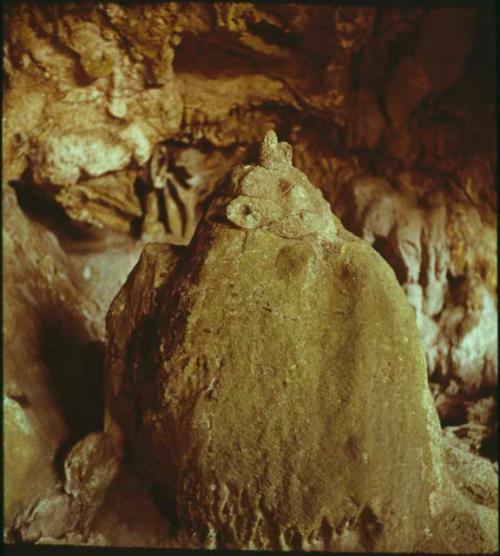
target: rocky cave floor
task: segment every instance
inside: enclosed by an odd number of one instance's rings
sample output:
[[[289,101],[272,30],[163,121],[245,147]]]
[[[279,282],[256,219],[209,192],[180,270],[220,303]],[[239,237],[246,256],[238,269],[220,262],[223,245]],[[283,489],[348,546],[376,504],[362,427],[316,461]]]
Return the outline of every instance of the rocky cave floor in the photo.
[[[444,433],[497,471],[497,239],[495,75],[495,19],[489,2],[472,9],[212,3],[97,4],[92,2],[56,3],[16,2],[4,9],[3,152],[5,537],[10,541],[120,545],[176,546],[166,524],[172,521],[158,491],[153,494],[124,468],[100,500],[81,477],[72,476],[68,458],[80,440],[103,427],[102,377],[104,364],[106,311],[148,241],[188,244],[209,199],[234,165],[253,158],[266,129],[275,129],[280,139],[294,144],[294,162],[322,192],[347,229],[369,242],[388,261],[413,305],[426,354],[429,379]],[[98,469],[102,448],[97,441],[88,454],[79,455]],[[80,495],[67,498],[61,490],[69,481]]]

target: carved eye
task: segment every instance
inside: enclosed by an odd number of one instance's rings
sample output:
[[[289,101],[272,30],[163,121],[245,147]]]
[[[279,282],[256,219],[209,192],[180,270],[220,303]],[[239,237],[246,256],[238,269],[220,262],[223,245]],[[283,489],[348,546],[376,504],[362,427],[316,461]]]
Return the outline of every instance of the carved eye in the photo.
[[[252,229],[258,227],[261,223],[262,217],[257,209],[255,209],[247,199],[240,197],[235,199],[227,206],[226,213],[228,219],[235,224],[247,229]]]

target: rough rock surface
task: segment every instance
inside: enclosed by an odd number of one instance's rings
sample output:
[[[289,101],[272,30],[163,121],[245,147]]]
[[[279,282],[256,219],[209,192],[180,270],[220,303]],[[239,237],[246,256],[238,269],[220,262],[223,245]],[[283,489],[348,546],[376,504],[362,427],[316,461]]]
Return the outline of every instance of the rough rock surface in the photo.
[[[428,369],[431,377],[435,372],[449,380],[456,379],[467,392],[476,392],[481,388],[495,387],[498,373],[497,354],[498,329],[496,304],[497,264],[489,255],[496,245],[496,232],[492,229],[483,227],[479,211],[460,202],[435,193],[415,198],[412,188],[405,192],[394,188],[388,180],[368,175],[359,174],[352,179],[342,198],[337,199],[336,206],[344,222],[349,222],[352,231],[365,239],[381,253],[395,271],[416,311],[419,328],[425,345]],[[458,241],[469,247],[459,251]],[[399,176],[400,182],[409,178],[404,174]]]
[[[70,352],[83,354],[83,349],[96,339],[97,333],[93,324],[95,314],[94,309],[81,294],[78,279],[70,270],[65,253],[61,249],[54,235],[24,217],[17,204],[14,192],[4,186],[3,193],[3,288],[5,299],[9,301],[4,306],[4,351],[3,355],[5,452],[8,456],[5,461],[5,522],[8,527],[12,525],[18,513],[38,500],[58,479],[52,463],[63,443],[70,438],[71,427],[77,433],[87,426],[93,426],[92,404],[89,400],[95,383],[92,371],[70,356]],[[64,344],[64,350],[56,351],[54,333]]]
[[[346,228],[365,238],[390,263],[417,313],[417,322],[424,344],[433,396],[444,430],[473,453],[494,460],[498,459],[496,406],[497,252],[495,15],[492,2],[468,9],[432,7],[246,4],[230,3],[74,3],[4,1],[2,166],[5,189],[15,188],[21,211],[11,192],[4,190],[4,366],[5,370],[4,409],[6,497],[7,537],[44,542],[168,546],[170,515],[137,479],[121,471],[99,514],[85,531],[54,531],[46,518],[28,532],[33,509],[50,499],[40,516],[66,515],[63,456],[88,433],[100,430],[102,410],[100,381],[106,311],[148,240],[188,245],[211,196],[234,165],[255,160],[257,143],[269,128],[294,145],[294,164],[318,185]]]
[[[95,529],[91,527],[93,520],[103,504],[106,493],[116,477],[121,466],[121,454],[110,436],[102,433],[91,433],[74,446],[64,460],[64,480],[55,482],[30,508],[28,512],[19,520],[9,533],[24,542],[38,542],[54,544],[72,542],[81,542]]]
[[[109,350],[107,358],[106,431],[127,449],[145,477],[162,484],[176,509],[181,531],[190,531],[192,543],[221,548],[292,549],[489,552],[496,549],[495,472],[483,475],[482,481],[455,484],[444,459],[439,422],[428,385],[424,356],[412,308],[391,269],[369,245],[346,231],[305,175],[292,165],[291,145],[277,142],[275,132],[268,132],[261,148],[259,165],[239,166],[209,208],[190,247],[174,251],[168,245],[147,246],[136,268],[114,301],[107,318]],[[452,468],[468,466],[467,458],[454,457]]]
[[[8,538],[17,537],[32,541],[68,533],[61,524],[56,531],[43,526],[51,523],[52,506],[66,516],[68,501],[60,492],[63,473],[61,462],[68,448],[90,431],[102,428],[102,373],[104,330],[104,315],[116,291],[120,287],[137,257],[118,247],[108,250],[108,257],[93,253],[83,255],[68,247],[64,250],[58,238],[38,221],[27,218],[18,205],[14,191],[9,186],[3,186],[3,236],[4,347],[3,359],[4,401],[5,497],[5,531]],[[96,289],[92,283],[100,274],[107,278]],[[112,268],[114,276],[107,274]]]
[[[362,173],[392,182],[397,200],[409,190],[430,248],[416,244],[425,259],[413,262],[413,272],[427,265],[426,252],[430,252],[429,269],[407,283],[419,315],[419,326],[429,351],[430,374],[446,388],[447,377],[459,378],[467,391],[496,379],[495,353],[490,348],[496,332],[490,325],[496,308],[495,248],[496,196],[494,182],[495,122],[492,15],[487,9],[368,8],[341,6],[306,6],[181,3],[123,5],[110,4],[14,4],[5,13],[4,179],[24,181],[64,210],[71,221],[94,228],[141,235],[147,240],[189,244],[207,197],[270,127],[297,145],[297,166],[319,185],[338,213],[353,194],[348,174]],[[435,322],[443,296],[451,297],[457,280],[467,282],[467,293],[448,304],[439,324]],[[436,209],[434,200],[421,202],[430,190],[444,194],[446,208]],[[467,326],[458,331],[470,297],[477,298]],[[392,252],[400,249],[395,233],[382,240]],[[486,238],[481,259],[474,262],[477,237]],[[343,224],[352,231],[368,224],[346,218]],[[364,198],[372,191],[369,180],[363,180]],[[458,203],[447,199],[450,189],[459,195]],[[396,218],[409,218],[398,210]]]

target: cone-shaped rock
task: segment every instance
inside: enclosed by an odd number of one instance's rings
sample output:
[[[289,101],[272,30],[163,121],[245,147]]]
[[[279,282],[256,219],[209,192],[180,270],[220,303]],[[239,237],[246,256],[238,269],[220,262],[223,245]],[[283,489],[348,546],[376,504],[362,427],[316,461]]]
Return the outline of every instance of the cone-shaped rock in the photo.
[[[396,551],[424,550],[479,551],[494,548],[495,511],[462,498],[449,478],[442,459],[440,427],[428,388],[425,365],[414,313],[389,265],[368,245],[345,230],[322,195],[293,164],[291,147],[269,132],[262,143],[259,165],[239,167],[211,205],[190,247],[180,251],[158,244],[149,246],[112,305],[108,317],[107,398],[106,430],[124,442],[148,478],[162,485],[174,503],[181,530],[192,533],[192,542],[216,547]]]

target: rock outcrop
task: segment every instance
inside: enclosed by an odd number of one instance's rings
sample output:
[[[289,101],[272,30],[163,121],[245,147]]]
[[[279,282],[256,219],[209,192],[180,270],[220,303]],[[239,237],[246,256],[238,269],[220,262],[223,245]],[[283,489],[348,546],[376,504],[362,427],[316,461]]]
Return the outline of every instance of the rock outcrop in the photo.
[[[112,304],[107,319],[108,333],[106,431],[125,447],[144,476],[161,484],[174,504],[183,534],[193,534],[187,544],[226,548],[295,549],[482,552],[496,550],[496,513],[490,506],[495,486],[491,478],[470,497],[466,488],[454,486],[443,452],[439,422],[428,386],[424,355],[413,310],[390,267],[368,244],[346,231],[319,192],[292,163],[291,147],[269,132],[262,145],[259,164],[240,166],[210,206],[189,249],[156,244],[147,247],[129,279]]]
[[[416,196],[411,186],[396,188],[386,179],[359,173],[350,180],[349,185],[335,203],[339,215],[355,234],[362,237],[381,253],[394,270],[417,314],[417,321],[425,349],[429,375],[436,379],[455,380],[466,393],[475,393],[495,386],[498,374],[497,351],[498,329],[496,303],[497,264],[489,255],[496,245],[496,235],[493,229],[485,226],[477,209],[451,196],[446,197],[433,191]],[[402,173],[398,178],[402,186],[409,178],[408,174]]]
[[[77,511],[64,494],[62,462],[68,449],[88,433],[102,428],[103,406],[102,378],[104,330],[104,315],[116,291],[120,287],[137,258],[140,245],[131,248],[109,247],[106,257],[94,252],[83,253],[62,243],[74,241],[82,251],[82,242],[58,237],[38,220],[28,218],[19,206],[14,189],[3,186],[3,236],[4,350],[3,355],[5,480],[4,531],[6,538],[31,542],[65,536],[83,519],[81,513],[96,507],[95,501]],[[104,275],[106,279],[96,286],[95,282]]]
[[[98,501],[72,505],[64,488],[64,460],[74,447],[92,446],[102,428],[102,375],[105,317],[109,305],[138,259],[145,241],[189,245],[213,195],[217,197],[232,167],[254,161],[261,138],[271,128],[294,147],[294,165],[318,186],[345,228],[368,241],[388,261],[414,309],[425,352],[432,394],[446,438],[460,441],[467,451],[497,461],[497,325],[496,30],[493,2],[468,7],[296,5],[267,3],[175,2],[158,3],[32,2],[4,2],[2,163],[4,231],[4,325],[5,539],[15,541],[132,546],[185,546],[183,539],[172,540],[169,527],[176,522],[155,483],[151,491],[127,470],[127,462],[109,486],[96,516]],[[269,228],[286,242],[318,233],[326,243],[337,233],[322,226],[330,218],[324,204],[306,196],[302,222],[294,212],[298,206],[294,189],[283,206],[255,191],[259,186],[248,184],[243,195],[228,194],[229,214],[221,207],[224,222],[253,234]],[[186,251],[149,246],[131,281],[152,283],[126,302],[145,318],[157,303],[155,291],[169,297],[161,272],[184,265]],[[91,457],[82,459],[82,476],[93,477],[91,466],[102,466]],[[125,342],[133,323],[124,318],[121,337]],[[300,270],[302,254],[291,254]]]
[[[97,338],[94,307],[81,295],[79,278],[69,268],[67,257],[54,235],[35,222],[28,221],[19,208],[13,190],[4,187],[3,192],[3,289],[5,302],[3,317],[4,342],[3,363],[4,398],[5,500],[5,519],[6,529],[13,526],[19,514],[28,511],[58,480],[53,462],[62,447],[71,437],[72,432],[78,434],[88,426],[98,426],[93,415],[94,401],[99,396],[93,389],[96,377],[83,360],[85,350]],[[58,350],[55,344],[58,339],[65,346]],[[76,360],[76,354],[82,355],[82,360]]]

